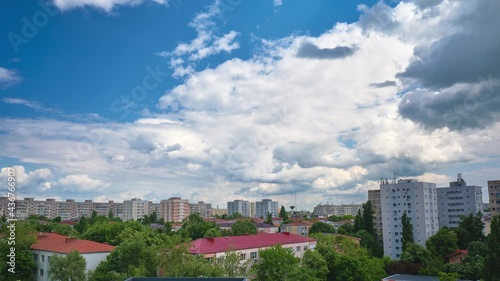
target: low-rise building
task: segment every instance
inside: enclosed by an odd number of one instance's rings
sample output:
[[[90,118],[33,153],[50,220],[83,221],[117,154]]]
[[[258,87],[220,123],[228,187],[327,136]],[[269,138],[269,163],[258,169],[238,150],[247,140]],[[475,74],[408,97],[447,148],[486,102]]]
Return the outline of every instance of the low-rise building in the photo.
[[[35,280],[40,281],[46,281],[50,280],[48,276],[50,258],[55,255],[66,255],[72,251],[77,251],[86,259],[86,272],[89,270],[94,270],[100,262],[106,260],[106,258],[114,248],[114,246],[87,240],[82,240],[65,236],[55,233],[39,233],[37,242],[30,247],[36,264],[36,268],[34,273]]]
[[[449,264],[457,264],[461,263],[463,259],[464,259],[468,252],[469,251],[465,250],[457,249],[455,252],[445,257]]]
[[[290,222],[292,223],[285,224],[281,226],[281,231],[284,232],[289,232],[298,235],[307,237],[308,235],[309,237],[309,231],[311,227],[311,224],[307,222]]]
[[[315,248],[317,240],[286,232],[270,234],[264,232],[260,232],[255,235],[231,236],[226,237],[204,238],[198,239],[191,242],[190,253],[196,255],[200,255],[207,259],[212,260],[224,257],[227,251],[233,251],[238,252],[242,261],[249,260],[249,259],[254,261],[258,259],[258,251],[277,245],[281,245],[292,249],[296,257],[301,258],[306,250]]]

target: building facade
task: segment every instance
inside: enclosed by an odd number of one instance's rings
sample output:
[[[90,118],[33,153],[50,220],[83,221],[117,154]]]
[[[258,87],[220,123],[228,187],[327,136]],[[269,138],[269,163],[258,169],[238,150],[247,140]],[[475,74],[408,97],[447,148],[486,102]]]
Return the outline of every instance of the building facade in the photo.
[[[356,215],[358,211],[362,208],[362,204],[350,204],[334,205],[330,204],[326,203],[328,204],[320,204],[315,207],[313,211],[313,214],[319,216],[330,216],[334,215],[337,216],[352,215]]]
[[[136,220],[142,218],[144,218],[144,215],[148,215],[149,213],[149,202],[145,200],[142,200],[138,198],[132,198],[131,200],[127,200],[123,201],[123,220]]]
[[[383,232],[382,219],[381,201],[380,194],[380,190],[369,190],[368,193],[368,200],[371,202],[373,211],[374,211],[374,216],[373,225],[377,235],[379,238],[382,237]]]
[[[491,180],[493,181],[488,181],[488,186],[489,202],[489,206],[492,217],[493,216],[500,214],[500,180]]]
[[[227,202],[227,214],[230,216],[235,215],[233,214],[238,213],[240,214],[244,217],[251,217],[250,212],[250,203],[249,201],[241,200],[235,200],[231,202]]]
[[[190,215],[190,205],[188,199],[182,199],[179,197],[172,197],[164,201],[163,199],[160,203],[161,207],[161,217],[167,222],[180,222],[186,218]]]
[[[450,182],[449,187],[437,188],[437,197],[439,220],[439,228],[446,226],[449,227],[458,227],[462,216],[466,216],[472,213],[475,214],[480,211],[483,212],[482,193],[482,187],[478,186],[468,186],[460,174],[458,174],[457,181],[453,182]]]
[[[198,213],[204,218],[208,218],[212,217],[212,205],[209,203],[205,203],[202,201],[197,202],[199,203],[191,203],[190,206],[190,214]]]
[[[102,202],[94,202],[91,200],[86,200],[83,202],[77,202],[73,199],[67,199],[64,201],[57,201],[54,199],[49,198],[44,200],[36,200],[33,198],[16,199],[16,210],[15,214],[17,219],[27,219],[30,215],[43,216],[52,219],[59,216],[63,220],[77,219],[83,216],[90,217],[95,210],[98,215],[107,216],[110,210],[111,210],[114,216],[123,219],[123,203],[115,203],[114,201]],[[6,207],[9,201],[7,197],[0,197],[0,215],[8,216]]]
[[[82,257],[86,259],[86,268],[85,273],[89,270],[94,270],[100,262],[106,260],[106,258],[114,248],[114,246],[87,240],[82,240],[65,236],[55,233],[38,233],[37,242],[31,246],[31,250],[36,267],[33,273],[34,280],[41,281],[49,281],[48,273],[50,269],[49,263],[52,256],[57,255],[66,255],[72,251],[77,250]]]
[[[258,202],[256,202],[256,212],[255,217],[261,217],[265,219],[268,215],[268,213],[271,213],[272,217],[278,217],[279,215],[279,204],[277,201],[273,201],[270,199],[263,199],[262,201]]]
[[[410,219],[413,226],[413,234],[415,242],[425,247],[425,243],[429,237],[435,234],[439,228],[436,184],[433,183],[419,182],[413,179],[406,179],[404,180],[398,180],[397,183],[384,183],[380,185],[380,193],[382,216],[384,255],[390,257],[395,260],[399,260],[402,250],[402,246],[401,242],[402,236],[402,229],[401,218],[405,212]]]

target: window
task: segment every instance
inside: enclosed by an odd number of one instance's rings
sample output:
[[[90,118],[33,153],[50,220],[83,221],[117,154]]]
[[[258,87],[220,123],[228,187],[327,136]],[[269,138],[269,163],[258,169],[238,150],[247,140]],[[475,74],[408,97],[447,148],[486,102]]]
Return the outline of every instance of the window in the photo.
[[[302,247],[298,246],[296,248],[296,252],[300,252],[300,248]]]
[[[50,264],[50,258],[52,257],[48,256],[48,261]]]
[[[250,256],[252,259],[256,259],[257,257],[257,252],[252,252],[251,251]]]
[[[41,262],[44,262],[45,260],[45,255],[41,255]]]
[[[33,259],[34,261],[38,261],[38,254],[33,254]]]
[[[246,258],[246,254],[240,254],[240,260],[245,260]]]
[[[43,269],[39,269],[39,274],[40,276],[44,276],[44,270]]]
[[[303,246],[303,250],[306,251],[308,250],[308,246]]]

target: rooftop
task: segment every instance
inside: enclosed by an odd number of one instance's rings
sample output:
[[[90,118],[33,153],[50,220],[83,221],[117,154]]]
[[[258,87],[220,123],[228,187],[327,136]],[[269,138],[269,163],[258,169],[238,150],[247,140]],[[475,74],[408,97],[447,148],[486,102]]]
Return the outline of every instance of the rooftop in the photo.
[[[191,242],[191,247],[188,251],[193,254],[202,254],[222,252],[230,250],[237,250],[268,247],[280,244],[281,245],[308,242],[314,242],[317,240],[293,234],[288,232],[268,234],[268,233],[261,232],[255,235],[230,236],[226,237],[206,238],[202,238]]]
[[[68,254],[70,251],[77,250],[81,254],[90,253],[109,252],[113,250],[115,247],[110,245],[87,240],[82,240],[62,235],[55,233],[38,233],[38,242],[32,245],[30,249],[35,250],[49,251],[51,252]]]

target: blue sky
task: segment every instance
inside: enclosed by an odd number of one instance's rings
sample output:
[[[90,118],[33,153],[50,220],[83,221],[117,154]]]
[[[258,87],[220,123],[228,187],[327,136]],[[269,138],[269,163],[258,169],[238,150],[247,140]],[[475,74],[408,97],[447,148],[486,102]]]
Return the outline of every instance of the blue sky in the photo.
[[[224,206],[226,201],[241,198],[256,200],[269,197],[290,205],[294,193],[306,194],[301,205],[309,210],[318,203],[359,203],[366,200],[366,190],[376,188],[378,179],[397,173],[401,177],[414,177],[444,186],[461,171],[468,183],[485,186],[487,180],[499,178],[499,70],[494,58],[498,58],[498,31],[494,30],[498,5],[476,0],[467,5],[450,0],[378,1],[263,1],[227,0],[211,1],[75,0],[3,1],[0,5],[0,118],[3,124],[0,133],[2,167],[16,165],[20,171],[20,196],[108,200],[122,200],[135,197],[158,201],[174,195]]]

